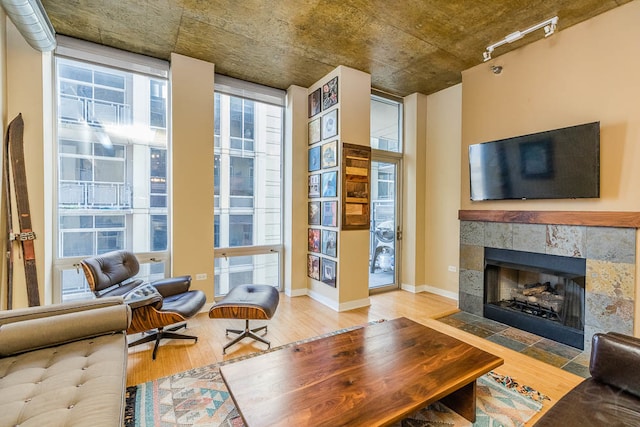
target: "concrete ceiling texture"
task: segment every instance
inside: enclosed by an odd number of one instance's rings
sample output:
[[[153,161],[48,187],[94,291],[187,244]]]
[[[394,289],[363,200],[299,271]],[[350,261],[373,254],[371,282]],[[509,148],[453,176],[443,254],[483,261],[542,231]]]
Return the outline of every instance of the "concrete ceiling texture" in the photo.
[[[485,48],[516,31],[522,31],[555,16],[559,18],[557,32],[632,0],[276,0],[41,0],[56,33],[168,61],[172,52],[214,63],[217,73],[281,89],[294,85],[308,87],[339,65],[351,67],[371,74],[373,88],[399,97],[416,92],[430,94],[461,82],[461,71],[482,63]],[[493,58],[544,37],[544,30],[538,30],[515,42],[496,48]]]

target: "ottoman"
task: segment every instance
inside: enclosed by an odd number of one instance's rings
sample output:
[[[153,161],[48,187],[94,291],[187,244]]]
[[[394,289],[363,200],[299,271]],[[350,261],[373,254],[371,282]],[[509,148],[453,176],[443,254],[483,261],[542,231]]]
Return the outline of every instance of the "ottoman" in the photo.
[[[275,312],[279,302],[279,292],[275,287],[268,285],[246,284],[233,287],[225,297],[217,303],[213,305],[209,311],[209,318],[245,319],[245,330],[227,329],[226,336],[230,333],[239,334],[235,339],[223,347],[223,354],[226,354],[226,349],[235,344],[246,337],[248,337],[266,344],[270,347],[270,342],[262,337],[254,333],[263,330],[267,331],[267,325],[252,329],[249,328],[249,320],[267,320],[271,319]]]

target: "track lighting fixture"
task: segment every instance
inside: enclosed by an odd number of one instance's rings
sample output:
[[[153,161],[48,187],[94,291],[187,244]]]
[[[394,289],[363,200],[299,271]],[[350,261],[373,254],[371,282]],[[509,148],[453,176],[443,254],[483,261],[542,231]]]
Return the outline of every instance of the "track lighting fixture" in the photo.
[[[552,35],[556,30],[558,21],[558,17],[557,16],[542,22],[522,31],[517,31],[508,35],[502,40],[487,47],[485,52],[482,54],[485,62],[492,58],[492,53],[496,48],[505,44],[514,42],[522,38],[526,35],[541,28],[544,28],[545,37]]]

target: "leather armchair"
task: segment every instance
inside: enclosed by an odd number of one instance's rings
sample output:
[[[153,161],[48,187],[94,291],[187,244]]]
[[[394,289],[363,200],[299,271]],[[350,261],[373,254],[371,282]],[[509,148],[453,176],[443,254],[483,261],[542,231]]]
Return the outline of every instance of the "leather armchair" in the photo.
[[[123,250],[119,250],[84,259],[81,264],[89,285],[97,298],[112,296],[122,296],[132,310],[132,320],[126,334],[144,333],[141,338],[129,343],[129,347],[149,342],[155,341],[152,357],[155,360],[160,341],[164,339],[192,339],[197,342],[197,336],[175,333],[179,329],[186,327],[186,320],[192,317],[200,311],[206,302],[206,295],[201,290],[190,290],[191,276],[182,276],[164,279],[147,284],[133,277],[139,272],[139,262],[133,253]]]
[[[618,333],[610,332],[605,334],[599,332],[593,336],[590,363],[591,378],[586,379],[555,403],[535,425],[535,427],[548,427],[562,425],[566,427],[636,426],[640,425],[640,370],[636,369],[640,361],[640,339]]]

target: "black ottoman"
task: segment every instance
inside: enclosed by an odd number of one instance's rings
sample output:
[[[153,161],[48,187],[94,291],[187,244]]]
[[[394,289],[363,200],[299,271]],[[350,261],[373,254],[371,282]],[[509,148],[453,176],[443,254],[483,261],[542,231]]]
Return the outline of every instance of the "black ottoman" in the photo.
[[[249,328],[249,320],[267,320],[271,319],[275,312],[279,302],[279,292],[274,286],[267,285],[244,284],[246,285],[239,285],[231,289],[227,295],[209,309],[209,318],[245,319],[245,330],[227,329],[226,334],[232,333],[239,334],[235,339],[223,347],[223,354],[226,354],[226,349],[246,337],[265,343],[270,349],[270,342],[254,333],[263,330],[267,331],[267,325],[252,329]]]

